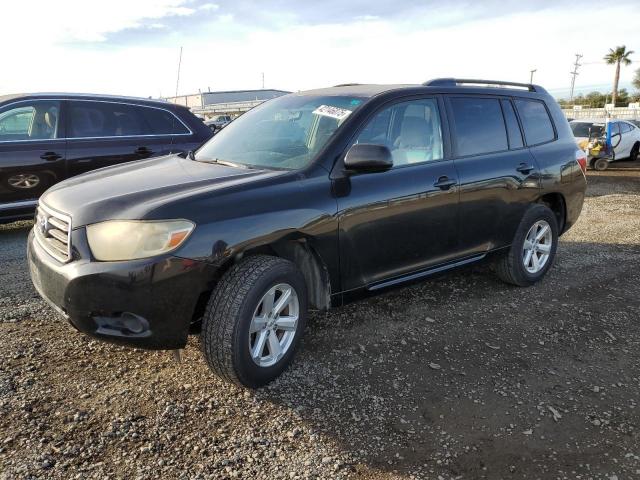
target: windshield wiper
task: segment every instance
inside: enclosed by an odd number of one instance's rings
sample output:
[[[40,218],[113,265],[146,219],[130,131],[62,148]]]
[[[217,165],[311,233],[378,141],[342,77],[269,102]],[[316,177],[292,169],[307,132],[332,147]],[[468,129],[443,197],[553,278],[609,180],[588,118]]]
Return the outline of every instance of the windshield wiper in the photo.
[[[216,158],[212,159],[199,159],[195,160],[198,161],[206,163],[214,163],[233,167],[246,169],[250,169],[251,167],[245,164],[242,164],[229,161]]]

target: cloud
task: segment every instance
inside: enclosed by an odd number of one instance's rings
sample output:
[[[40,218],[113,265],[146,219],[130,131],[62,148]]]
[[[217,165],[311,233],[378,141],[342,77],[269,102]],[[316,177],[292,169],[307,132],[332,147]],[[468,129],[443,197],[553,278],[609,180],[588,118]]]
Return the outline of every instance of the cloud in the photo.
[[[215,5],[210,3],[199,5],[189,0],[114,0],[104,1],[68,0],[57,2],[39,0],[35,1],[12,2],[2,7],[4,21],[1,36],[9,38],[13,35],[17,38],[24,38],[25,24],[28,19],[29,31],[41,33],[37,39],[50,45],[55,44],[99,43],[108,41],[111,35],[127,30],[137,29],[146,30],[155,25],[162,24],[161,20],[193,16],[201,6],[208,10],[215,10]]]
[[[62,5],[47,1],[35,6],[13,2],[2,8],[7,20],[0,31],[0,44],[7,45],[20,41],[20,48],[4,49],[0,93],[27,91],[76,91],[150,96],[174,94],[179,47],[184,46],[180,84],[181,94],[202,90],[261,88],[261,72],[265,73],[267,87],[296,90],[349,82],[394,83],[417,83],[438,76],[480,77],[518,81],[528,81],[529,70],[537,68],[535,80],[551,89],[568,87],[570,67],[576,52],[585,54],[577,85],[609,84],[614,74],[611,67],[598,63],[610,46],[625,44],[629,48],[640,52],[640,8],[623,3],[596,8],[601,18],[626,19],[607,31],[606,38],[589,34],[577,16],[591,0],[585,0],[578,6],[572,3],[530,2],[525,4],[509,2],[453,3],[367,0],[325,0],[321,3],[284,0],[210,2],[202,0],[112,0],[108,2],[70,0]],[[622,82],[630,81],[634,66],[622,69]],[[24,36],[26,22],[33,35]],[[41,13],[36,16],[29,14],[35,8]]]

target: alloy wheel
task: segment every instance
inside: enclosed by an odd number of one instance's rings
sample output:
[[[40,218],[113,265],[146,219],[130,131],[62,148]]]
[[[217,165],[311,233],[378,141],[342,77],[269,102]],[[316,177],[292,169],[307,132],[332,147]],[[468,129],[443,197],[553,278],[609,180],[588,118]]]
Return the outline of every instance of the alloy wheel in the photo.
[[[527,234],[523,245],[522,260],[526,271],[531,274],[535,274],[541,271],[547,263],[549,259],[552,246],[553,238],[551,228],[548,222],[544,220],[539,220],[530,228]]]
[[[298,296],[294,288],[290,284],[282,283],[270,288],[263,296],[254,311],[249,331],[249,353],[254,362],[261,367],[268,367],[277,363],[287,352],[291,347],[296,334],[300,312]]]
[[[19,174],[11,176],[7,179],[7,183],[12,187],[18,189],[28,189],[36,187],[40,182],[40,176],[33,174]]]

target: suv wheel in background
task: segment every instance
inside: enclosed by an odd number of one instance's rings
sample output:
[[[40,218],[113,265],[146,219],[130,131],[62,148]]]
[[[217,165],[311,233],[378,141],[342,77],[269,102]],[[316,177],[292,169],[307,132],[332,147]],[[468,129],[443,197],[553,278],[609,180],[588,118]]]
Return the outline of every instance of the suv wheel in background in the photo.
[[[538,204],[532,206],[527,210],[520,223],[512,244],[508,251],[496,260],[496,273],[504,281],[519,286],[529,286],[541,280],[553,263],[558,243],[558,231],[557,220],[553,212],[546,205]]]
[[[2,184],[10,190],[23,192],[38,188],[42,189],[42,187],[46,185],[46,178],[39,174],[30,172],[26,172],[24,173],[13,173],[2,178]]]
[[[305,327],[307,312],[307,291],[303,276],[293,263],[277,257],[259,255],[248,257],[232,267],[222,278],[212,294],[203,318],[202,333],[202,343],[205,357],[211,369],[220,377],[248,387],[258,387],[269,383],[284,371],[292,359]]]

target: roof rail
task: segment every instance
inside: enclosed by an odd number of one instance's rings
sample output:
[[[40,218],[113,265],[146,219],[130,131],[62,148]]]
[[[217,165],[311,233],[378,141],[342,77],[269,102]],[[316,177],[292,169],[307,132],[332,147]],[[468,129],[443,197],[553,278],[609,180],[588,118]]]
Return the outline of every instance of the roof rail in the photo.
[[[453,87],[461,85],[471,85],[503,87],[515,87],[525,89],[532,92],[547,93],[542,87],[532,84],[503,81],[490,80],[472,79],[442,78],[425,81],[422,86],[432,86]]]
[[[340,87],[344,87],[355,86],[362,85],[359,83],[346,83],[342,84],[334,85],[333,88]]]

